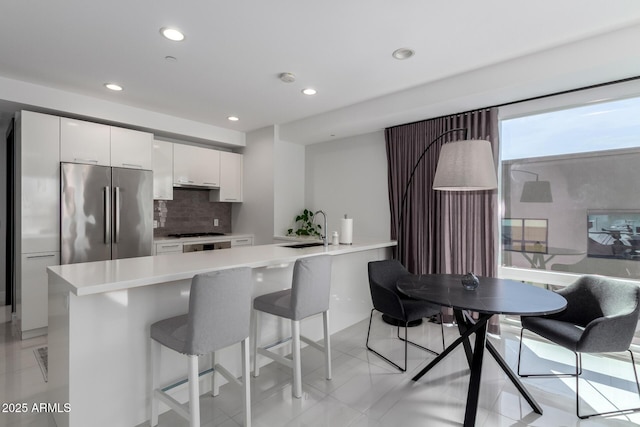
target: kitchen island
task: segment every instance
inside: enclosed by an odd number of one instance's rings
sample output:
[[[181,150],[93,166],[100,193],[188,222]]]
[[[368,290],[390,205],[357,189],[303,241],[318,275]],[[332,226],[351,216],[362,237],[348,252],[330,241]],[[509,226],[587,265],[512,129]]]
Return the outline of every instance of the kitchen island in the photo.
[[[282,244],[239,247],[215,251],[169,254],[155,256],[49,267],[49,402],[70,405],[70,411],[53,414],[58,427],[110,426],[134,426],[149,419],[150,385],[149,353],[149,326],[156,321],[187,312],[191,277],[199,273],[248,265],[253,270],[254,296],[280,290],[290,286],[294,261],[299,258],[326,253],[333,256],[330,311],[332,334],[368,317],[371,308],[367,272],[367,262],[389,258],[394,241],[360,241],[350,245],[292,248]],[[186,376],[186,358],[165,350],[162,357],[161,383],[169,383]],[[263,316],[261,343],[274,342],[289,336],[288,323]],[[235,346],[216,353],[222,363],[238,376],[240,372],[239,346]],[[321,316],[302,322],[302,332],[313,339],[322,339]],[[175,393],[175,399],[186,402],[186,390]],[[201,358],[202,368],[206,367],[206,358]]]

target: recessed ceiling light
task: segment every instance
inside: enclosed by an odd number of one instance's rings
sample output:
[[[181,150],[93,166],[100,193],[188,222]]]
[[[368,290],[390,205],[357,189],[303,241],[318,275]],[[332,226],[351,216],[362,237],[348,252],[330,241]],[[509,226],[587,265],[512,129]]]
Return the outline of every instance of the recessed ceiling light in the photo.
[[[123,89],[123,87],[117,84],[113,83],[105,83],[104,86],[109,89],[113,91],[122,91]]]
[[[235,116],[229,116],[228,119],[230,121],[239,121],[239,118]]]
[[[315,89],[311,88],[307,88],[302,90],[302,93],[306,95],[314,95],[318,92]]]
[[[160,33],[166,38],[173,41],[182,41],[185,39],[185,35],[181,32],[179,30],[172,28],[164,27],[160,29]]]
[[[406,48],[400,48],[396,50],[392,53],[393,57],[398,60],[402,60],[407,59],[412,57],[415,53],[412,49]]]

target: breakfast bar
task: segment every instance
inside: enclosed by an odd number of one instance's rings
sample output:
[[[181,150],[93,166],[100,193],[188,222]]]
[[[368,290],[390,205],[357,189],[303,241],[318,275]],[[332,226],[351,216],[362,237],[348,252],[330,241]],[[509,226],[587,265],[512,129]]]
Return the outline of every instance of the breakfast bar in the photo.
[[[243,266],[252,267],[253,295],[257,296],[290,287],[293,264],[296,259],[325,253],[332,255],[331,298],[331,334],[367,318],[371,307],[367,275],[367,262],[389,258],[394,241],[358,241],[352,245],[318,246],[295,248],[280,244],[239,247],[215,251],[171,254],[49,267],[49,401],[69,405],[71,411],[54,414],[57,426],[135,426],[149,419],[149,326],[158,320],[187,313],[191,279],[195,274]],[[163,357],[161,383],[169,383],[186,376],[186,365],[180,355],[167,353]],[[280,340],[289,336],[288,324],[273,319],[262,323],[262,343]],[[240,375],[239,348],[231,347],[216,355],[235,375]],[[314,318],[302,323],[304,334],[316,341],[322,337],[322,318]],[[186,401],[186,389],[184,394],[176,393],[175,399]]]

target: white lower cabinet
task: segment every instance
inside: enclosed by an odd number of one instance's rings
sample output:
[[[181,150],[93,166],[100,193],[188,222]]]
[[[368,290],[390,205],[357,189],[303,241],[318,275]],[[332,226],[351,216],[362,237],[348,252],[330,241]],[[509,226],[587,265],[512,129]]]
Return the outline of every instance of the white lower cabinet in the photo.
[[[253,245],[253,237],[239,237],[237,238],[232,238],[231,241],[231,245],[232,247],[243,246],[249,246]]]
[[[39,253],[32,253],[22,254],[21,259],[21,279],[19,292],[17,292],[17,311],[20,322],[21,339],[25,339],[40,335],[44,335],[47,333],[48,319],[48,284],[47,267],[60,264],[60,252],[41,252]]]
[[[155,253],[156,255],[168,253],[183,253],[183,243],[178,243],[172,242],[174,243],[159,243],[155,244]]]

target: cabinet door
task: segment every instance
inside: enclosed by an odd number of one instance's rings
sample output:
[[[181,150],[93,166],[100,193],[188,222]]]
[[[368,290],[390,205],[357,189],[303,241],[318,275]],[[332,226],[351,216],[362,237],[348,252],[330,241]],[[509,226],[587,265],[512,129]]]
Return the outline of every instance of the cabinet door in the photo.
[[[91,164],[95,165],[110,166],[110,126],[83,121],[65,118],[60,118],[60,161],[65,162]]]
[[[233,238],[231,241],[231,245],[232,247],[243,246],[249,246],[253,245],[253,237],[242,237],[240,238]]]
[[[116,167],[150,170],[152,169],[153,136],[150,133],[115,127],[111,127],[111,166]]]
[[[220,183],[220,151],[201,148],[197,148],[200,152],[198,159],[198,165],[196,180],[199,184],[209,187],[219,187]]]
[[[171,253],[182,253],[183,251],[183,244],[181,243],[159,243],[155,244],[155,253],[156,255],[160,254]]]
[[[21,261],[20,301],[18,301],[18,314],[20,317],[21,330],[23,334],[27,331],[40,328],[47,327],[48,323],[48,279],[46,269],[49,266],[59,265],[59,252],[43,252],[39,253],[22,254]]]
[[[30,252],[53,251],[59,250],[60,238],[59,229],[60,195],[59,180],[60,156],[59,152],[60,142],[60,118],[44,114],[22,111],[19,117],[19,125],[16,133],[21,149],[21,157],[19,161],[20,176],[16,178],[20,185],[20,194],[17,198],[21,204],[21,235],[16,237],[21,241],[21,252]]]
[[[173,169],[173,182],[175,186],[186,185],[196,185],[195,179],[196,163],[197,153],[194,154],[194,147],[180,144],[174,144],[173,149],[173,160],[174,164]]]
[[[198,147],[179,144],[174,144],[174,156],[173,181],[175,186],[219,187],[220,171],[220,151]]]
[[[225,152],[220,152],[220,192],[219,201],[228,202],[242,202],[243,194],[243,156],[240,154]]]
[[[154,188],[153,192],[155,200],[173,200],[173,144],[169,142],[155,140],[153,143],[153,183]]]

